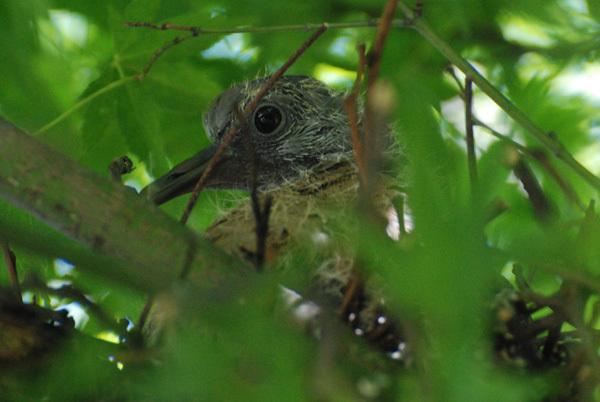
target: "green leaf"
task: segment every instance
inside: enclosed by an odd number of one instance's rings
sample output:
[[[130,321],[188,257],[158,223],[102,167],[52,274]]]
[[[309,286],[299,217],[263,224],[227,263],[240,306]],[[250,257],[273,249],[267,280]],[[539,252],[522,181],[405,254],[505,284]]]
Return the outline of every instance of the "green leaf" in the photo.
[[[586,0],[587,7],[590,14],[596,21],[600,23],[600,3],[594,0]]]

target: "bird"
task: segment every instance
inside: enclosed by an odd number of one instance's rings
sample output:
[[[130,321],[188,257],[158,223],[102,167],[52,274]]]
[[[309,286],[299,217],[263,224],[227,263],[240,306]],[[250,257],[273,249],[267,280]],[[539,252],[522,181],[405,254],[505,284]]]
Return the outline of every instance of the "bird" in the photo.
[[[206,180],[204,188],[256,192],[258,203],[271,202],[265,244],[264,257],[267,262],[284,264],[290,254],[299,253],[310,261],[317,302],[307,301],[290,289],[285,289],[286,299],[318,312],[324,303],[336,311],[352,330],[397,360],[405,360],[407,346],[401,327],[382,314],[381,298],[359,274],[355,252],[335,234],[354,210],[360,183],[347,114],[344,105],[345,93],[333,89],[319,80],[303,75],[286,75],[277,80],[242,122],[242,111],[270,78],[263,77],[236,84],[218,95],[203,117],[203,125],[212,144],[176,166],[141,191],[154,204],[159,205],[184,194],[191,192],[228,132],[237,127],[236,132]],[[255,204],[247,198],[218,218],[202,234],[216,246],[248,263],[255,261],[257,250]],[[372,208],[384,218],[393,210],[393,198],[398,196],[397,179],[387,176],[370,196]],[[311,257],[305,257],[309,248]]]

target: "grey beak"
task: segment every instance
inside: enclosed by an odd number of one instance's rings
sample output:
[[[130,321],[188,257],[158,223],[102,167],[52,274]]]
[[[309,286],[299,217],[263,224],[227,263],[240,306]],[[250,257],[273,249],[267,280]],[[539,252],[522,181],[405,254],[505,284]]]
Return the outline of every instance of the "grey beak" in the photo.
[[[198,181],[205,170],[209,162],[214,155],[218,147],[211,145],[190,158],[176,165],[172,170],[162,177],[156,180],[143,189],[140,194],[144,195],[152,202],[158,206],[170,200],[179,196],[193,191]]]

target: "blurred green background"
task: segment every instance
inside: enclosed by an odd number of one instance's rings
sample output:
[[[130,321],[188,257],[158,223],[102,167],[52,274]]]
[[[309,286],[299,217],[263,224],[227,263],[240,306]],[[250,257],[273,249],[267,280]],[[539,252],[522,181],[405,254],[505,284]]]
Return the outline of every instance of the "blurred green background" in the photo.
[[[552,166],[580,199],[579,205],[566,195],[540,162],[528,160],[553,208],[550,219],[539,219],[505,160],[512,147],[483,129],[476,128],[479,186],[471,191],[465,149],[463,106],[458,85],[446,70],[450,63],[425,40],[409,28],[391,28],[379,75],[394,89],[398,103],[393,118],[395,131],[405,149],[410,166],[406,186],[415,227],[411,244],[396,245],[368,230],[355,240],[363,260],[386,281],[390,308],[405,318],[418,341],[415,348],[419,356],[413,369],[390,369],[385,362],[370,363],[333,354],[271,312],[278,279],[269,275],[241,291],[246,302],[202,303],[203,327],[184,330],[170,344],[165,361],[159,365],[116,364],[93,350],[67,350],[59,354],[38,379],[0,382],[15,399],[77,399],[306,400],[396,399],[401,400],[535,400],[559,394],[561,370],[536,371],[498,368],[491,351],[492,301],[501,275],[513,280],[509,269],[516,261],[524,267],[534,289],[548,295],[574,276],[587,328],[594,332],[599,324],[592,319],[600,281],[600,222],[593,211],[584,221],[584,209],[598,194],[564,165],[550,158]],[[202,113],[218,93],[235,83],[274,72],[310,34],[300,31],[199,36],[170,49],[157,60],[142,82],[133,79],[162,45],[185,33],[124,27],[125,20],[219,28],[283,26],[308,23],[360,21],[380,17],[385,2],[372,0],[281,0],[276,3],[260,0],[167,0],[0,1],[0,115],[90,169],[104,173],[114,156],[129,155],[137,168],[127,183],[139,189],[209,143],[202,128]],[[574,156],[596,174],[600,168],[598,141],[600,5],[596,0],[448,0],[424,1],[423,17],[427,24],[543,129],[554,132]],[[137,319],[146,297],[61,264],[51,245],[65,240],[39,222],[0,200],[0,223],[37,237],[13,245],[23,277],[31,271],[48,283],[71,283],[117,318]],[[374,28],[329,29],[291,68],[289,73],[311,75],[341,89],[350,89],[356,76],[358,43],[373,44]],[[539,148],[534,140],[475,89],[474,114],[502,135],[532,149]],[[231,197],[225,192],[204,192],[188,224],[199,231],[206,227]],[[110,339],[101,322],[80,308],[78,326],[84,334]],[[487,218],[490,205],[498,199],[509,208],[490,222]],[[186,202],[185,197],[163,207],[177,219]],[[47,296],[42,302],[54,308],[71,301]],[[2,285],[8,285],[8,276],[2,269]],[[598,395],[593,385],[586,395]]]

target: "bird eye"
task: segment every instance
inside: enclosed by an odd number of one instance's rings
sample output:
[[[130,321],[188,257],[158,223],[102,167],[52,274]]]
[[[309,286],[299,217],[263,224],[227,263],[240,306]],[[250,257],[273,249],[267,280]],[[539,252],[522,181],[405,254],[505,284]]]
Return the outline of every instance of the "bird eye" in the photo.
[[[281,125],[283,118],[281,113],[279,109],[274,106],[262,106],[255,112],[254,117],[254,124],[257,130],[261,133],[266,134],[270,134],[274,132]]]

